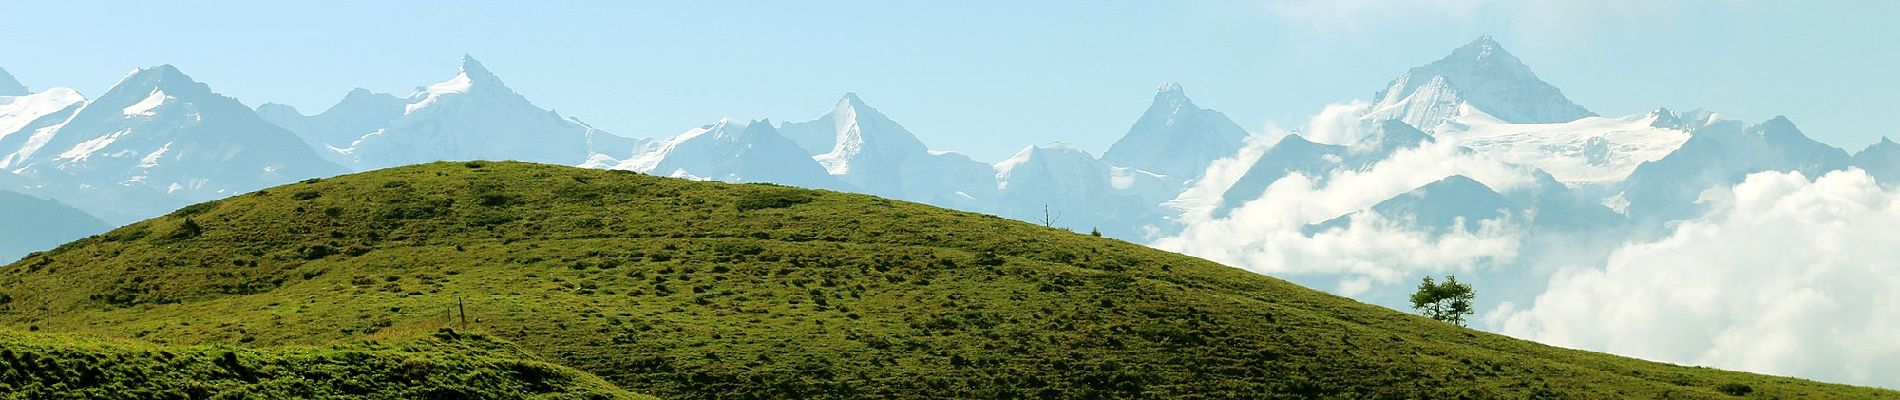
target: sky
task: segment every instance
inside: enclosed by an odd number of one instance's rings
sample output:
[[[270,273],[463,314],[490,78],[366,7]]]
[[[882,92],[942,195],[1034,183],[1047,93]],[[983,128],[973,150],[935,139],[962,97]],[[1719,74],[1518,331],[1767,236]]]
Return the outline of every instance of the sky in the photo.
[[[168,63],[249,105],[284,102],[311,114],[326,109],[355,86],[401,95],[453,75],[463,54],[471,54],[535,103],[627,137],[666,137],[723,117],[809,120],[823,114],[844,92],[855,92],[935,148],[965,152],[980,160],[997,162],[1029,144],[1068,142],[1099,155],[1141,115],[1158,83],[1179,82],[1199,105],[1220,110],[1255,133],[1299,126],[1328,104],[1367,98],[1405,69],[1432,61],[1487,32],[1576,102],[1606,116],[1700,107],[1754,122],[1785,114],[1816,139],[1855,151],[1885,136],[1900,137],[1892,118],[1900,101],[1900,1],[1589,1],[1495,2],[1470,0],[1378,1],[968,1],[946,2],[828,1],[611,2],[587,1],[526,3],[426,1],[237,2],[223,1],[121,2],[79,1],[10,3],[0,16],[9,33],[0,43],[0,65],[35,90],[64,85],[96,96],[133,68]]]

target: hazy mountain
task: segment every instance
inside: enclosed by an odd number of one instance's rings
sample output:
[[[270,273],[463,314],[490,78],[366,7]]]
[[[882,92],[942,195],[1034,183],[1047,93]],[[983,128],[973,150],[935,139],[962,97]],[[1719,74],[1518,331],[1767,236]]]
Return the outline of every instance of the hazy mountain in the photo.
[[[1132,168],[1112,166],[1071,145],[1059,143],[1027,147],[1010,158],[995,165],[998,196],[995,212],[1004,217],[1041,223],[1046,209],[1055,226],[1080,231],[1099,228],[1103,234],[1133,240],[1143,238],[1146,234],[1141,228],[1159,221],[1162,203],[1172,198],[1181,188],[1179,183],[1160,175]]]
[[[1721,120],[1696,129],[1684,144],[1661,159],[1640,164],[1622,185],[1622,193],[1616,201],[1628,203],[1629,215],[1643,221],[1658,222],[1695,216],[1700,209],[1695,203],[1701,192],[1713,187],[1739,183],[1749,173],[1765,171],[1798,171],[1809,177],[1818,177],[1827,171],[1845,169],[1851,162],[1846,151],[1810,139],[1785,117],[1778,116],[1768,121],[1750,126],[1735,121]]]
[[[168,64],[134,71],[97,99],[72,112],[69,118],[55,124],[42,117],[27,135],[9,135],[0,148],[0,167],[43,181],[87,191],[83,193],[49,191],[40,194],[54,197],[111,220],[124,222],[154,215],[187,204],[229,196],[263,187],[306,178],[335,175],[345,170],[321,158],[292,133],[265,121],[236,100],[218,94]]]
[[[1900,145],[1888,138],[1884,137],[1879,142],[1866,148],[1852,156],[1851,164],[1866,171],[1883,185],[1892,186],[1900,185]]]
[[[421,88],[401,101],[400,115],[372,130],[354,133],[358,136],[345,146],[330,146],[336,157],[353,168],[361,170],[442,160],[467,160],[476,159],[515,160],[572,165],[584,163],[589,157],[589,136],[593,129],[537,106],[512,90],[474,58],[464,57],[460,72],[450,79]],[[336,130],[313,129],[307,137],[322,141],[338,141],[351,135],[342,128],[358,129],[397,110],[382,96],[364,94],[356,102],[346,97]]]
[[[1376,93],[1367,118],[1373,120],[1400,120],[1426,131],[1434,131],[1439,124],[1463,116],[1481,114],[1509,123],[1548,123],[1567,122],[1595,114],[1565,98],[1559,89],[1539,79],[1530,69],[1486,34],[1476,40],[1456,49],[1449,55],[1432,63],[1410,69],[1389,83],[1385,89]]]
[[[1249,133],[1218,111],[1198,107],[1187,97],[1181,86],[1168,82],[1158,88],[1151,105],[1126,133],[1103,154],[1102,160],[1112,165],[1136,168],[1183,181],[1199,177],[1213,160],[1235,156]]]
[[[1233,184],[1223,193],[1221,202],[1214,210],[1215,216],[1224,216],[1248,201],[1258,198],[1274,182],[1291,174],[1298,173],[1319,183],[1327,181],[1333,173],[1345,170],[1360,170],[1385,159],[1398,150],[1414,148],[1434,140],[1431,136],[1401,121],[1388,120],[1379,122],[1362,138],[1352,145],[1336,145],[1316,143],[1296,134],[1289,135],[1273,145]]]
[[[27,87],[22,84],[14,77],[7,72],[4,68],[0,68],[0,96],[18,96],[25,95],[30,93]]]
[[[0,264],[10,263],[31,252],[49,250],[61,244],[107,231],[111,226],[84,212],[53,200],[44,199],[0,188]]]
[[[832,176],[793,141],[778,134],[769,121],[761,120],[749,122],[726,118],[715,123],[690,130],[655,144],[651,150],[615,167],[657,175],[731,182],[765,182],[814,188],[842,189],[846,186]]]
[[[358,87],[349,92],[340,102],[319,114],[307,116],[290,106],[276,103],[266,103],[256,108],[259,116],[295,133],[314,148],[323,153],[336,155],[332,148],[348,148],[356,140],[366,134],[386,126],[404,115],[405,100],[392,95],[372,92]]]

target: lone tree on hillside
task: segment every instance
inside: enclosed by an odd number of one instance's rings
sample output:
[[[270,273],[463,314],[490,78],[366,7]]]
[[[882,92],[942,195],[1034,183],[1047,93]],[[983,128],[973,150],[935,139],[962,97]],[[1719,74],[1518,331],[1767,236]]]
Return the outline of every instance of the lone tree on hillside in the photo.
[[[1433,319],[1452,323],[1464,327],[1464,317],[1474,313],[1471,302],[1476,295],[1470,285],[1459,283],[1454,276],[1447,275],[1443,283],[1435,283],[1432,277],[1426,276],[1419,286],[1418,291],[1411,296],[1413,307],[1419,310],[1426,316]]]

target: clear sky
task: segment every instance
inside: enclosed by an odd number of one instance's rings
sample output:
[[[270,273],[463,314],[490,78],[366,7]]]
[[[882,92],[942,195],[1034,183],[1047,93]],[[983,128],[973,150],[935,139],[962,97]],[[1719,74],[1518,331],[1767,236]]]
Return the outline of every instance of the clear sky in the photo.
[[[462,54],[473,54],[530,100],[625,136],[668,136],[725,116],[801,121],[821,115],[843,92],[854,91],[934,146],[996,162],[1027,144],[1066,141],[1098,154],[1129,127],[1162,81],[1179,81],[1198,104],[1223,111],[1250,130],[1297,126],[1328,103],[1367,98],[1404,69],[1433,60],[1487,32],[1576,102],[1605,115],[1639,114],[1659,106],[1708,109],[1753,121],[1785,113],[1814,138],[1855,151],[1883,136],[1900,136],[1900,2],[1890,1],[1403,1],[798,1],[701,2],[217,1],[123,2],[118,1],[9,2],[0,13],[0,64],[32,88],[68,86],[96,96],[134,67],[169,63],[250,105],[279,101],[313,113],[328,107],[354,86],[401,94],[452,75]]]

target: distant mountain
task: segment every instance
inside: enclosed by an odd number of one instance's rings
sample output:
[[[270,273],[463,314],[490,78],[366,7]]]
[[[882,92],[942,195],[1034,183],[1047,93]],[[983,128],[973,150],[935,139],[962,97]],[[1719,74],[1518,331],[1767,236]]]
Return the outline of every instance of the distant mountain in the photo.
[[[1623,216],[1601,204],[1577,196],[1548,174],[1538,173],[1536,184],[1503,193],[1467,176],[1455,175],[1430,183],[1362,210],[1308,226],[1304,232],[1309,236],[1320,231],[1348,226],[1352,214],[1372,213],[1402,226],[1436,235],[1458,230],[1477,233],[1483,221],[1512,218],[1514,223],[1519,223],[1540,231],[1569,232],[1584,232],[1620,226]]]
[[[466,398],[599,399],[627,397],[601,381],[541,362],[587,371],[626,389],[669,399],[1310,398],[1728,398],[1720,388],[1743,386],[1755,397],[1893,398],[1892,391],[1660,363],[1542,345],[1366,304],[1206,260],[1020,222],[861,195],[768,186],[701,182],[537,164],[496,162],[427,164],[360,173],[228,199],[135,224],[0,268],[11,312],[0,312],[0,327],[63,335],[24,344],[0,333],[0,346],[15,356],[0,387],[22,398],[162,398],[170,392],[261,398]],[[132,338],[186,347],[119,347]],[[126,387],[152,390],[150,397],[123,394]],[[445,321],[450,307],[470,323]],[[73,340],[78,334],[103,336],[98,342]],[[1505,287],[1478,286],[1487,298]]]
[[[1249,133],[1218,111],[1198,107],[1187,97],[1181,86],[1173,83],[1165,83],[1158,88],[1151,105],[1126,133],[1103,154],[1102,160],[1112,165],[1136,168],[1183,181],[1199,177],[1214,160],[1235,156]]]
[[[1436,135],[1458,139],[1458,144],[1501,161],[1537,167],[1570,184],[1613,185],[1630,175],[1640,163],[1661,159],[1689,139],[1692,125],[1682,122],[1679,115],[1663,107],[1649,113],[1616,118],[1590,117],[1559,123],[1509,123],[1479,115],[1463,116],[1440,125]]]
[[[1400,120],[1426,131],[1433,131],[1442,123],[1462,116],[1482,114],[1510,123],[1560,123],[1597,115],[1565,98],[1559,89],[1539,79],[1530,69],[1490,37],[1486,35],[1455,50],[1449,55],[1432,63],[1411,69],[1390,82],[1386,88],[1377,93],[1366,118],[1373,120]]]
[[[1887,186],[1900,186],[1900,145],[1888,138],[1883,137],[1880,142],[1870,146],[1853,155],[1851,159],[1851,164],[1866,171],[1880,183]]]
[[[75,111],[84,105],[86,99],[75,90],[67,88],[54,88],[40,93],[13,95],[0,95],[0,149],[9,148],[6,144],[10,140],[17,144],[34,135],[34,131],[64,122]],[[9,154],[0,154],[0,163],[4,163]]]
[[[1376,204],[1372,207],[1323,222],[1309,225],[1304,231],[1309,236],[1321,231],[1347,227],[1353,214],[1370,213],[1436,234],[1456,230],[1475,232],[1481,229],[1481,221],[1505,219],[1516,207],[1506,197],[1480,182],[1463,175],[1453,175]]]
[[[43,117],[32,125],[31,135],[9,135],[0,146],[0,167],[31,178],[72,188],[78,192],[49,191],[40,194],[54,197],[113,221],[123,222],[156,215],[186,204],[225,197],[267,186],[313,177],[336,175],[345,169],[322,159],[292,133],[261,119],[247,106],[216,93],[168,64],[134,71],[97,99],[76,110],[55,125]]]
[[[1363,169],[1387,158],[1393,153],[1434,141],[1431,136],[1401,121],[1387,120],[1376,123],[1363,138],[1350,145],[1336,145],[1316,143],[1296,134],[1289,135],[1273,145],[1233,184],[1222,195],[1222,200],[1214,210],[1214,216],[1223,217],[1246,202],[1260,197],[1272,183],[1291,174],[1298,173],[1319,183],[1327,181],[1334,172]]]
[[[14,77],[3,68],[0,68],[0,96],[22,96],[30,93],[27,87],[22,84]]]
[[[647,152],[624,162],[617,167],[656,175],[730,182],[765,182],[814,188],[843,190],[846,186],[831,175],[793,141],[778,134],[769,121],[761,120],[749,122],[726,118],[713,124],[702,126],[657,143]]]
[[[928,148],[909,131],[874,108],[866,104],[854,93],[846,93],[831,111],[815,120],[782,124],[780,131],[797,143],[830,173],[868,193],[889,197],[907,197],[904,166],[910,159],[928,156]]]
[[[856,93],[846,93],[827,114],[811,121],[784,123],[779,128],[780,133],[796,142],[833,176],[865,193],[975,211],[986,210],[995,186],[994,174],[989,165],[954,152],[929,150],[925,144],[901,125],[866,103]]]
[[[107,231],[111,226],[84,212],[53,200],[44,199],[0,188],[0,264],[10,263],[31,252],[49,250],[61,244]]]
[[[1615,201],[1628,204],[1629,216],[1652,223],[1696,216],[1701,209],[1695,203],[1701,192],[1709,188],[1740,183],[1748,173],[1767,171],[1797,171],[1811,177],[1818,177],[1828,171],[1843,169],[1850,165],[1850,157],[1844,150],[1809,139],[1786,117],[1779,116],[1751,127],[1736,121],[1720,120],[1694,130],[1686,142],[1663,158],[1639,165],[1622,185],[1622,192]]]
[[[368,133],[389,125],[393,121],[403,116],[406,103],[403,99],[387,94],[371,92],[365,89],[359,88],[351,91],[337,104],[316,115],[306,116],[291,106],[267,102],[256,109],[260,117],[294,132],[322,154],[337,155],[329,149],[349,148],[353,142]]]
[[[1099,229],[1106,235],[1133,240],[1145,237],[1143,228],[1160,220],[1161,203],[1172,198],[1181,188],[1179,183],[1160,175],[1132,168],[1112,166],[1071,145],[1059,143],[1027,147],[1010,158],[995,165],[998,195],[995,213],[1008,218],[1040,222],[1047,210],[1054,226],[1080,231]]]
[[[324,118],[309,124],[306,141],[326,143],[335,158],[354,169],[362,170],[443,160],[469,160],[476,159],[515,160],[572,165],[581,164],[589,159],[589,138],[596,130],[539,107],[504,85],[502,81],[472,57],[464,57],[460,72],[448,80],[420,88],[402,101],[399,109],[383,95],[366,94],[346,97],[336,108],[343,113],[331,119]],[[282,108],[271,111],[275,119],[294,121]],[[399,115],[379,125],[374,122],[398,111]],[[343,146],[336,145],[352,134],[357,137]],[[373,126],[373,131],[349,132]]]

